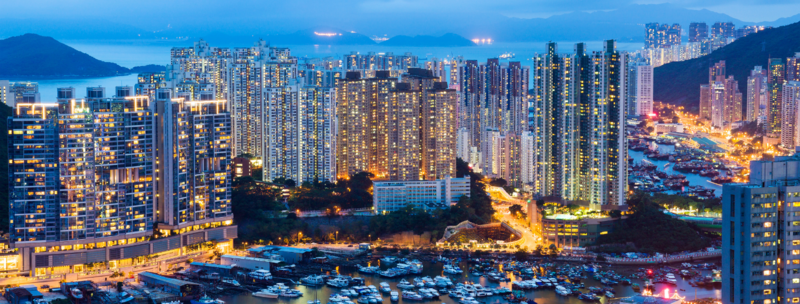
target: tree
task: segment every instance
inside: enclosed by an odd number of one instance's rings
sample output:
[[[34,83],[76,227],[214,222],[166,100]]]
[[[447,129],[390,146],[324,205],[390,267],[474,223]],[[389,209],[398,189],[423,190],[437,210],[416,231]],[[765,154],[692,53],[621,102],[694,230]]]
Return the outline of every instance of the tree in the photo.
[[[557,255],[559,251],[556,245],[555,244],[551,244],[549,247],[549,253],[552,257],[553,256]]]
[[[489,184],[492,186],[497,187],[504,187],[508,184],[506,180],[502,178],[495,178],[497,179],[492,179]]]
[[[514,253],[515,259],[519,261],[523,261],[527,260],[528,256],[528,254],[525,250],[521,249],[519,249]]]
[[[518,204],[515,204],[509,207],[510,214],[514,215],[526,217],[527,217],[526,213],[522,211],[522,206]]]

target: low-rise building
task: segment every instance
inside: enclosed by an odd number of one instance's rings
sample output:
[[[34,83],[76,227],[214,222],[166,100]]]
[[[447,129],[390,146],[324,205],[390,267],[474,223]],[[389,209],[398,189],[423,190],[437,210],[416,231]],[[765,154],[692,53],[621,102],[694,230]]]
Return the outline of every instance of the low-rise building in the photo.
[[[543,238],[549,244],[554,244],[558,247],[571,246],[583,247],[596,241],[597,237],[609,233],[612,229],[614,225],[614,219],[609,217],[599,218],[583,218],[569,214],[557,214],[548,216],[542,217],[542,226]]]
[[[683,133],[684,131],[684,125],[680,123],[655,123],[654,128],[656,133],[664,134],[671,133]]]
[[[250,160],[246,158],[242,157],[237,157],[233,159],[233,170],[232,174],[234,178],[240,177],[251,176],[251,171]]]
[[[201,285],[187,281],[180,280],[166,277],[150,272],[143,272],[138,274],[138,280],[148,286],[158,288],[163,291],[169,293],[182,297],[190,297],[199,295],[201,291]]]
[[[248,249],[251,256],[275,260],[281,259],[280,260],[287,263],[292,264],[308,261],[314,256],[311,249],[298,248],[281,246],[264,246],[262,247]]]
[[[470,177],[458,178],[451,178],[447,175],[444,179],[429,181],[377,181],[373,183],[373,202],[376,213],[385,213],[399,210],[408,206],[425,210],[440,209],[456,204],[462,196],[470,197]]]
[[[282,262],[281,260],[269,259],[255,257],[251,257],[228,255],[222,255],[220,261],[221,265],[230,267],[233,266],[246,269],[253,271],[254,270],[264,269],[269,271],[271,269],[271,265],[276,265]]]

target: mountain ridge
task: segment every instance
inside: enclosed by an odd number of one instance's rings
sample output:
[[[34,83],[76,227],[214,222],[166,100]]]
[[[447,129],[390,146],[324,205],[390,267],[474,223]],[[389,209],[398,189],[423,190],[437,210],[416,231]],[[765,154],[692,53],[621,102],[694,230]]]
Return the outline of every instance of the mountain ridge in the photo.
[[[137,67],[130,69],[120,66],[115,63],[102,61],[49,37],[29,33],[0,40],[0,77],[5,78],[70,78],[114,76],[147,71],[165,70],[164,66],[152,65]]]

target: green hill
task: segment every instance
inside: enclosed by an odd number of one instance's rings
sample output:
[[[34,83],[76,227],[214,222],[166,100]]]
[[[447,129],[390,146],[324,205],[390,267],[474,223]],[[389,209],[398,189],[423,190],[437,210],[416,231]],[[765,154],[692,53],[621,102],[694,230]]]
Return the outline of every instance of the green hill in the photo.
[[[800,51],[800,22],[767,30],[738,39],[732,43],[705,56],[695,59],[667,64],[656,68],[654,72],[654,100],[686,107],[690,112],[698,112],[699,104],[699,86],[708,82],[709,66],[721,60],[726,60],[727,75],[733,75],[738,82],[740,91],[746,95],[746,80],[754,66],[761,65],[766,69],[768,58],[783,58],[792,57],[794,53]]]
[[[33,34],[26,34],[19,36],[11,37],[0,41],[0,78],[40,78],[95,77],[114,76],[134,72],[156,70],[160,67],[152,65],[130,69],[118,65],[114,63],[101,61],[75,49],[52,38]]]

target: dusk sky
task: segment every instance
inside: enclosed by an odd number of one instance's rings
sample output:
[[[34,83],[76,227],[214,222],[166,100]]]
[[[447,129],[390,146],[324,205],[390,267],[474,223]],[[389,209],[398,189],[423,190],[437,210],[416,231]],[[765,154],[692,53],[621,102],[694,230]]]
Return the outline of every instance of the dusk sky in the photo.
[[[301,22],[318,19],[355,18],[362,14],[412,14],[412,19],[415,15],[428,13],[461,14],[488,13],[511,17],[530,18],[539,18],[576,11],[612,10],[630,4],[646,4],[669,3],[692,9],[706,9],[729,15],[740,20],[751,22],[771,21],[800,13],[800,0],[675,0],[671,1],[657,0],[498,0],[489,1],[477,0],[320,0],[286,1],[235,0],[229,1],[207,0],[177,1],[143,0],[132,2],[97,0],[40,0],[36,1],[5,1],[0,12],[0,18],[108,18],[124,23],[153,27],[164,24],[197,21],[201,18],[204,22],[227,21],[233,19],[258,19],[265,18]]]

